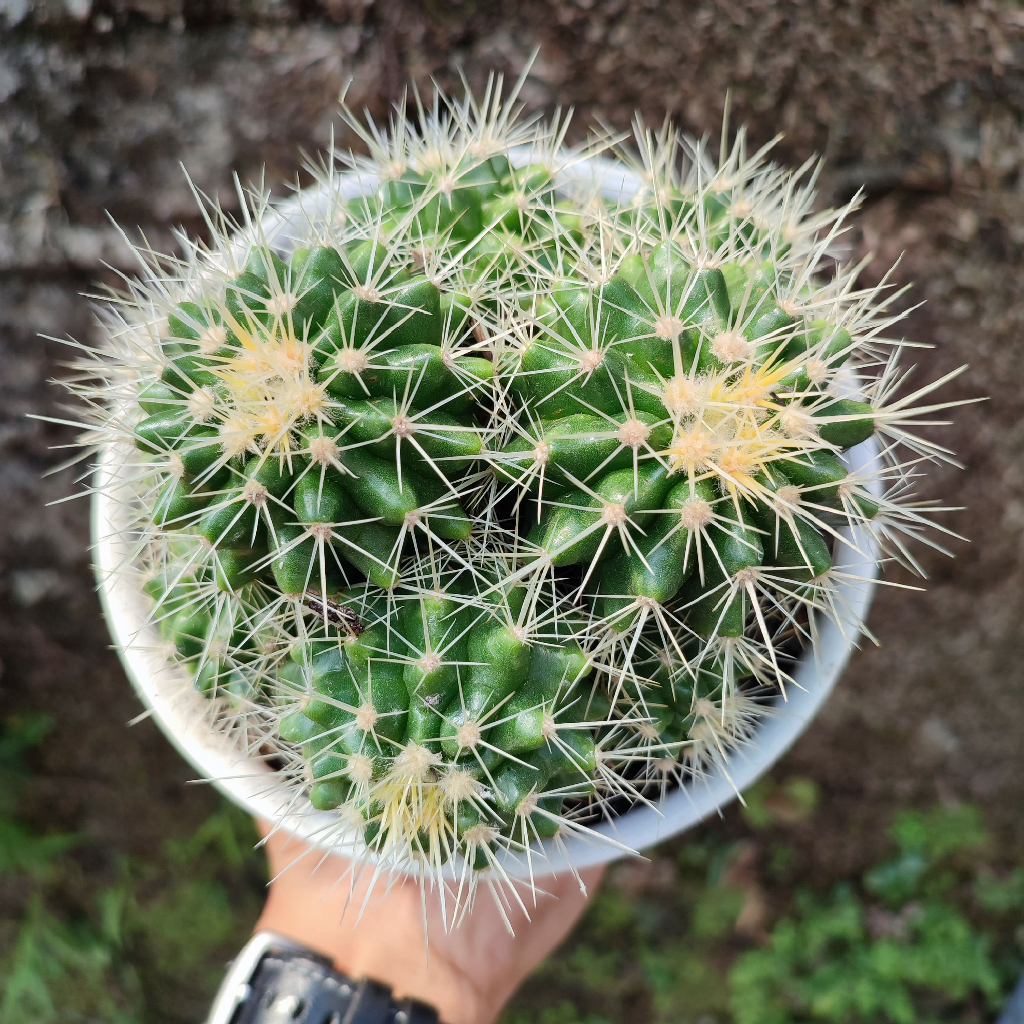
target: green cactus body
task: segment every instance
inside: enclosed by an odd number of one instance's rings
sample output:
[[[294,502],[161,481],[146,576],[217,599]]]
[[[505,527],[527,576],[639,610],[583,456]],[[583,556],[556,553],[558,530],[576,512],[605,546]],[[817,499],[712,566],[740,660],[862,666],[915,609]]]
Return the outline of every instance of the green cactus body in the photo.
[[[927,519],[907,497],[923,462],[945,452],[913,434],[916,397],[897,398],[899,349],[880,336],[891,321],[876,290],[853,287],[856,268],[819,267],[839,213],[812,214],[811,184],[746,154],[743,132],[717,165],[670,129],[637,133],[638,153],[622,155],[637,187],[606,196],[571,170],[580,154],[559,149],[562,125],[518,124],[494,91],[485,102],[447,100],[412,126],[399,109],[392,134],[351,123],[371,155],[333,154],[317,173],[315,216],[296,205],[286,245],[264,233],[267,198],[253,196],[242,230],[221,233],[189,262],[156,268],[110,316],[109,344],[72,385],[96,411],[89,438],[126,447],[137,562],[167,656],[184,665],[217,721],[244,728],[278,756],[303,802],[357,830],[382,863],[431,875],[451,861],[500,874],[503,855],[606,815],[613,801],[701,775],[749,739],[801,643],[813,641],[818,617],[835,614],[842,577],[875,549],[914,568],[901,534],[917,535]],[[879,433],[881,453],[866,469],[845,453]],[[378,184],[354,199],[333,163]]]
[[[221,290],[212,287],[202,303],[181,302],[167,320],[174,339],[159,381],[143,386],[142,417],[134,431],[136,445],[156,462],[166,480],[153,514],[160,526],[195,533],[205,541],[221,587],[233,592],[260,579],[293,596],[340,579],[368,579],[385,588],[396,585],[404,544],[417,531],[456,541],[466,541],[473,527],[461,501],[462,483],[484,448],[476,404],[488,391],[493,373],[489,359],[461,354],[465,326],[441,315],[441,293],[434,282],[405,270],[394,252],[358,239],[346,245],[297,248],[287,264],[265,248],[253,248],[243,273]]]
[[[367,842],[383,852],[413,829],[432,858],[451,856],[457,846],[459,822],[467,816],[509,839],[523,816],[535,816],[540,799],[561,807],[566,773],[586,773],[594,769],[594,738],[577,711],[591,665],[577,643],[554,635],[532,635],[515,621],[526,593],[472,595],[455,579],[442,591],[388,597],[359,590],[340,591],[332,596],[332,608],[347,628],[331,628],[329,637],[294,645],[289,658],[301,671],[291,677],[291,696],[278,731],[290,742],[300,745],[312,777],[311,801],[320,810],[356,803],[365,821]],[[406,800],[410,787],[418,788],[420,801]]]
[[[528,435],[513,438],[494,456],[498,474],[537,491],[543,478],[551,485],[541,498],[541,517],[528,534],[543,559],[555,567],[587,562],[586,579],[614,629],[634,623],[642,601],[679,608],[684,625],[703,638],[743,635],[749,617],[749,581],[773,572],[808,582],[829,572],[830,526],[812,509],[816,501],[833,505],[847,474],[839,453],[870,437],[876,424],[870,403],[783,388],[779,385],[813,360],[825,366],[849,348],[849,334],[802,316],[771,261],[751,264],[745,248],[734,262],[706,271],[677,243],[662,241],[627,256],[605,284],[555,292],[548,321],[523,346],[512,380],[512,392],[540,420]],[[767,559],[759,535],[748,530],[740,551],[714,523],[724,516],[774,536]],[[705,522],[694,508],[688,527],[675,513],[700,486]],[[747,239],[770,249],[771,240],[756,233]],[[764,477],[778,477],[786,489],[766,486]],[[709,549],[699,571],[693,572],[703,545]]]

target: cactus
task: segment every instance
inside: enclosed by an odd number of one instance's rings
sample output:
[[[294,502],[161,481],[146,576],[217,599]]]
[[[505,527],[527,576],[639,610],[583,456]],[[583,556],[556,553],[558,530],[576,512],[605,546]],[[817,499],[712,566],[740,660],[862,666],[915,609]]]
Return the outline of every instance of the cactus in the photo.
[[[596,744],[586,719],[592,667],[576,639],[570,618],[553,614],[540,615],[524,607],[525,588],[489,586],[486,574],[455,566],[392,595],[358,589],[334,594],[325,609],[329,627],[290,648],[290,662],[280,671],[281,737],[299,745],[313,781],[309,799],[316,808],[361,813],[368,842],[382,855],[408,856],[408,844],[436,868],[460,851],[473,850],[472,862],[482,868],[495,859],[494,840],[520,841],[524,846],[558,831],[563,800],[592,794]]]
[[[921,466],[948,454],[912,431],[942,406],[919,404],[942,380],[906,395],[886,284],[864,290],[833,253],[848,209],[812,215],[814,169],[787,172],[748,152],[742,130],[714,163],[701,143],[636,124],[634,152],[603,135],[574,150],[563,145],[567,121],[526,122],[495,80],[481,101],[439,98],[412,123],[400,105],[388,130],[347,117],[370,155],[332,152],[312,169],[317,185],[294,200],[287,238],[266,195],[240,192],[241,223],[210,208],[211,246],[189,245],[179,262],[142,251],[146,273],[105,309],[106,345],[87,355],[72,388],[90,403],[88,442],[119,451],[126,527],[138,535],[132,567],[146,573],[154,624],[213,708],[216,727],[244,726],[254,744],[279,755],[281,781],[387,865],[433,878],[451,861],[469,902],[480,872],[501,876],[504,853],[533,858],[538,838],[555,842],[618,809],[721,766],[754,733],[802,646],[813,645],[820,618],[839,615],[838,581],[858,576],[857,566],[890,557],[917,568],[906,543],[931,523],[911,489]],[[640,184],[603,193],[586,160],[608,148]],[[854,472],[845,453],[877,434],[879,455]]]
[[[686,741],[690,764],[706,759],[693,727],[694,683],[713,665],[723,709],[743,687],[786,686],[785,647],[795,634],[812,643],[820,616],[837,614],[837,581],[857,576],[857,566],[890,556],[916,569],[903,537],[917,537],[926,520],[909,493],[917,465],[948,454],[911,431],[938,407],[917,404],[952,375],[896,398],[901,344],[881,335],[893,322],[883,288],[855,289],[859,266],[834,268],[830,251],[848,210],[809,216],[814,186],[746,155],[743,132],[716,167],[670,127],[655,135],[637,123],[638,156],[619,154],[643,184],[628,201],[583,197],[573,227],[562,231],[557,260],[532,259],[528,283],[502,329],[514,342],[500,369],[516,413],[499,433],[492,459],[497,478],[517,501],[517,527],[530,553],[516,578],[573,592],[604,628],[604,646],[615,648],[634,680],[631,697],[665,748]],[[883,452],[869,468],[851,472],[844,454],[876,434]],[[644,650],[673,651],[674,671],[643,672]]]

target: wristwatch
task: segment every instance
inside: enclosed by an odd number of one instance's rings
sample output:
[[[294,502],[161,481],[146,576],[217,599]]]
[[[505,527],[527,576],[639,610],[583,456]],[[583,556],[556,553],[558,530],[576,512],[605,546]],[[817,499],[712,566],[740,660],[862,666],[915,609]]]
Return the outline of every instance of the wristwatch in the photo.
[[[255,934],[230,965],[215,999],[206,1024],[440,1024],[437,1013],[432,1007],[413,999],[395,1000],[387,986],[366,979],[354,980],[333,969],[330,959],[280,934],[264,931]]]

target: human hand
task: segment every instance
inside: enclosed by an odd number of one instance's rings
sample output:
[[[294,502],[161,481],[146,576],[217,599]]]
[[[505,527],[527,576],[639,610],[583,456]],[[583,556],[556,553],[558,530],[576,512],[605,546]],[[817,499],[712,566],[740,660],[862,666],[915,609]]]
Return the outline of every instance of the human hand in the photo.
[[[437,893],[428,892],[425,899],[430,946],[424,933],[424,903],[416,880],[396,879],[388,890],[386,876],[381,876],[367,897],[373,867],[357,873],[353,884],[348,873],[352,862],[334,854],[327,857],[298,840],[257,821],[266,843],[271,882],[268,899],[256,929],[277,931],[331,957],[336,967],[351,978],[367,977],[391,986],[396,998],[412,997],[434,1006],[444,1024],[491,1024],[523,979],[565,938],[601,881],[603,866],[579,872],[588,893],[582,894],[578,880],[570,873],[540,880],[536,901],[528,889],[521,895],[530,917],[513,900],[506,912],[515,934],[511,934],[488,889],[480,890],[474,908],[457,927],[445,932]]]

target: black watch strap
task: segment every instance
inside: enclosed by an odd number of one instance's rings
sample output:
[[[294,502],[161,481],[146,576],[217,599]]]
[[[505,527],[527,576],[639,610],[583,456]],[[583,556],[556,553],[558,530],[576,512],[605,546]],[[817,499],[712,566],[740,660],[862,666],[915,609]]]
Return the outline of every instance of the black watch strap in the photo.
[[[435,1009],[415,1000],[395,1000],[389,987],[366,979],[355,981],[333,969],[328,959],[287,939],[268,933],[259,933],[251,940],[230,968],[212,1009],[208,1024],[440,1024]]]

